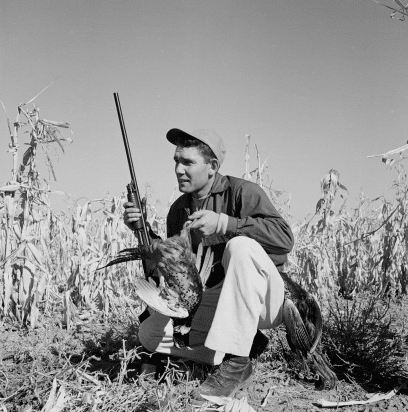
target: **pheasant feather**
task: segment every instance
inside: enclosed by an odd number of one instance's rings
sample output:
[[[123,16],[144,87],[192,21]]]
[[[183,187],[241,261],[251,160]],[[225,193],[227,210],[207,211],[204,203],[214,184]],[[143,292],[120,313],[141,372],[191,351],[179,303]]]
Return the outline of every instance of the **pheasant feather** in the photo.
[[[185,225],[180,234],[164,240],[156,239],[149,245],[140,245],[134,248],[126,249],[119,252],[119,256],[105,266],[107,267],[124,262],[143,259],[152,261],[160,281],[159,288],[155,288],[152,284],[142,279],[137,280],[137,293],[149,306],[171,317],[173,322],[173,338],[175,346],[179,348],[187,348],[188,334],[191,328],[191,323],[194,316],[202,299],[203,287],[199,272],[196,266],[196,257],[192,250],[189,226]]]
[[[298,284],[291,279],[284,271],[281,275],[283,279],[290,298],[285,297],[282,313],[286,331],[287,340],[291,350],[300,354],[305,365],[306,360],[311,359],[315,369],[319,376],[319,385],[330,390],[336,385],[337,377],[330,367],[326,356],[320,351],[318,347],[322,334],[323,322],[320,308],[315,298]]]

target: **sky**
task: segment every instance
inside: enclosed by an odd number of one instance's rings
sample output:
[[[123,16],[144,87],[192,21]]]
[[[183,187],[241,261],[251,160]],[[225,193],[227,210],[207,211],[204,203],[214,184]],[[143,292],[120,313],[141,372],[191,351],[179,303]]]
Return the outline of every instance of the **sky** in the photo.
[[[215,130],[225,141],[227,155],[220,173],[242,177],[245,171],[246,134],[251,135],[251,169],[256,167],[255,143],[263,160],[268,156],[268,171],[274,189],[284,191],[290,199],[291,214],[299,221],[314,211],[320,196],[320,180],[332,168],[340,172],[340,182],[349,189],[348,205],[354,207],[362,190],[368,198],[392,194],[389,189],[396,174],[382,163],[380,158],[366,158],[404,145],[407,140],[406,111],[408,100],[407,68],[408,54],[406,47],[408,23],[389,18],[390,11],[370,0],[287,0],[283,1],[201,0],[98,0],[77,1],[71,0],[1,0],[0,7],[0,96],[11,122],[15,120],[18,105],[29,100],[55,79],[54,83],[35,100],[42,118],[69,123],[73,131],[62,129],[63,135],[73,139],[63,154],[56,149],[52,160],[58,181],[54,181],[44,165],[40,167],[41,176],[50,181],[51,189],[65,192],[80,203],[97,198],[119,196],[125,189],[130,178],[113,96],[114,91],[119,94],[141,194],[147,189],[159,212],[165,209],[176,188],[173,157],[174,148],[165,138],[166,132],[175,126],[188,132],[203,128]],[[10,141],[5,114],[0,112],[0,186],[11,178],[12,159],[7,150]],[[69,198],[52,194],[53,206],[63,208]],[[27,135],[20,135],[20,143],[27,142]]]

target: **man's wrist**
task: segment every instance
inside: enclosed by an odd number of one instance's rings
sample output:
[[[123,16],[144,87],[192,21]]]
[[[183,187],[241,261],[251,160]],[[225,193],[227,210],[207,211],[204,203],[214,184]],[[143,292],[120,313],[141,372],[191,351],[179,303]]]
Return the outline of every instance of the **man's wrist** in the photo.
[[[220,214],[216,230],[216,234],[222,235],[228,237],[226,238],[231,238],[237,235],[237,231],[238,219],[234,217],[226,215],[227,214],[221,213]]]
[[[216,233],[219,234],[225,235],[227,231],[228,221],[228,215],[224,214],[225,213],[220,213],[216,230]]]
[[[238,226],[238,219],[234,217],[228,216],[228,223],[226,231],[226,236],[230,238],[237,236]]]

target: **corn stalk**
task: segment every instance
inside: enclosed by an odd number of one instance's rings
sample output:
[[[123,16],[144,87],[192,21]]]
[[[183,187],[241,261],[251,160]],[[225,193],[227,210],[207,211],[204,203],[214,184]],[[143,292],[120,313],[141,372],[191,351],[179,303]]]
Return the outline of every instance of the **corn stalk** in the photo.
[[[338,188],[344,193],[348,190],[339,183],[339,173],[332,170],[322,179],[321,184],[323,195],[317,205],[315,214],[309,222],[300,224],[294,226],[296,244],[291,256],[292,268],[301,283],[324,301],[335,291],[350,298],[359,292],[368,290],[382,296],[387,293],[407,293],[408,277],[407,262],[408,228],[407,203],[408,189],[407,179],[402,166],[398,165],[398,175],[395,181],[396,194],[395,200],[391,203],[381,198],[370,201],[361,194],[359,204],[352,214],[346,210],[344,201],[336,213],[334,206]],[[314,224],[309,225],[317,215],[318,219]],[[382,205],[376,205],[382,199]]]
[[[57,143],[63,151],[62,142],[72,141],[60,135],[59,128],[68,128],[69,124],[41,119],[39,115],[39,108],[34,105],[30,112],[28,106],[34,99],[29,102],[20,104],[17,109],[17,116],[12,129],[7,118],[11,142],[9,146],[13,165],[11,179],[0,190],[1,202],[0,233],[2,248],[0,254],[0,280],[1,284],[0,303],[0,319],[10,318],[24,325],[29,322],[33,328],[38,320],[40,303],[50,279],[50,274],[47,268],[47,229],[50,218],[49,197],[50,189],[47,183],[41,186],[37,164],[37,152],[38,146],[42,147],[46,155],[48,166],[55,176],[48,150],[48,144]],[[29,132],[29,140],[28,147],[19,162],[19,133]]]

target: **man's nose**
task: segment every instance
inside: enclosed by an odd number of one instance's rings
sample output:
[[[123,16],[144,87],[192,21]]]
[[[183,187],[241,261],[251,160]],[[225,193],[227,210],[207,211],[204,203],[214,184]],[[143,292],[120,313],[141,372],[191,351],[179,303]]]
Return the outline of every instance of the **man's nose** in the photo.
[[[180,163],[178,163],[175,168],[175,171],[176,175],[180,176],[184,174],[184,168],[182,164]]]

